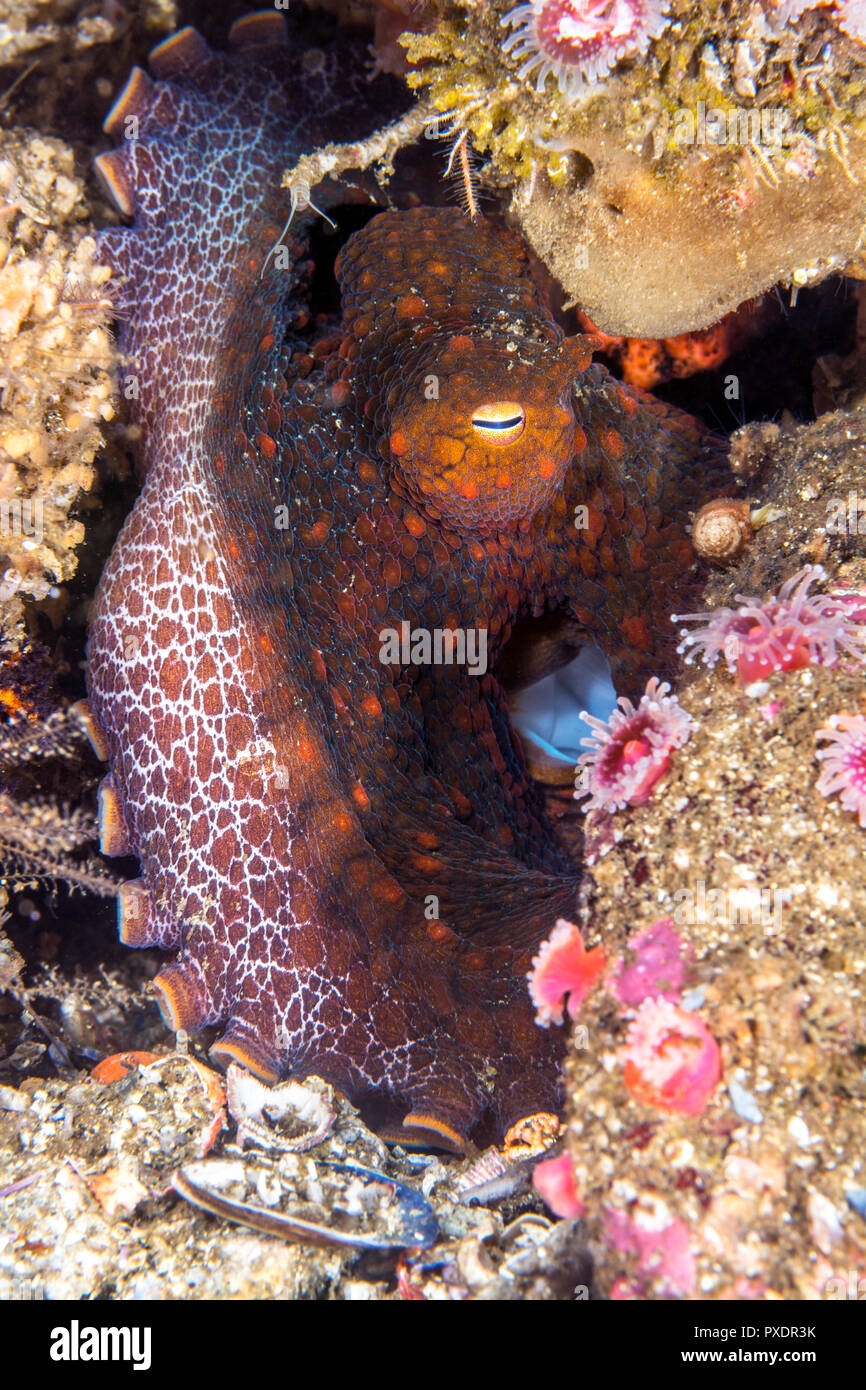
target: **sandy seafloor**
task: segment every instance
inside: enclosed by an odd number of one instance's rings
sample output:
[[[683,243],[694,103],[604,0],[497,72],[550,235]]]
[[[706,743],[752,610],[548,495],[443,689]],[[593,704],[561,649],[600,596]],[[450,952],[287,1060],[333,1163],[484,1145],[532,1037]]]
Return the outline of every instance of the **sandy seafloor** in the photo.
[[[677,693],[696,726],[648,804],[583,822],[572,805],[566,819],[587,868],[575,919],[589,948],[601,944],[613,961],[643,928],[670,917],[690,946],[690,999],[721,1047],[722,1081],[699,1116],[650,1110],[624,1087],[621,1058],[630,1018],[603,989],[585,1000],[568,1065],[568,1107],[559,1148],[571,1154],[582,1217],[558,1220],[531,1187],[532,1147],[461,1158],[388,1149],[342,1100],[317,1085],[286,1094],[287,1116],[261,1136],[254,1113],[244,1146],[237,1126],[257,1098],[236,1095],[227,1112],[221,1078],[190,1059],[206,1056],[206,1037],[176,1055],[146,985],[159,967],[158,952],[126,952],[115,942],[111,879],[136,870],[95,856],[93,810],[99,767],[71,734],[56,758],[32,772],[30,857],[7,803],[0,826],[0,883],[7,899],[0,972],[0,1297],[362,1299],[819,1299],[851,1297],[866,1279],[866,1023],[864,1019],[866,831],[836,800],[817,793],[816,730],[839,711],[866,715],[862,671],[815,667],[773,674],[759,686],[738,686],[723,665],[682,667]],[[215,44],[243,5],[226,5],[218,18],[201,5],[5,5],[0,1],[0,199],[9,263],[0,273],[0,327],[29,393],[6,392],[0,420],[0,469],[47,470],[57,506],[48,514],[40,574],[52,566],[57,582],[25,585],[7,601],[6,623],[28,621],[46,653],[46,687],[60,706],[83,695],[82,658],[88,598],[135,488],[113,384],[111,315],[81,236],[116,219],[88,169],[93,154],[107,147],[99,124],[131,65],[178,22],[197,22]],[[733,567],[712,572],[703,598],[707,608],[732,602],[736,593],[767,595],[806,563],[823,564],[830,588],[866,589],[866,527],[827,528],[833,503],[866,495],[866,378],[859,350],[857,282],[837,276],[803,292],[793,310],[784,292],[768,332],[720,369],[660,391],[730,434],[746,497],[776,511]],[[168,1186],[172,1173],[207,1156],[230,1195],[379,1238],[390,1249],[322,1248],[236,1225],[192,1206]],[[346,1159],[423,1195],[440,1235],[424,1253],[399,1253],[399,1221],[408,1215],[388,1184],[347,1187]],[[14,323],[22,291],[14,244],[51,280],[73,273],[80,290],[76,313],[62,313],[48,290]],[[328,1136],[305,1154],[290,1147],[306,1125],[298,1110],[337,1112]],[[758,908],[682,913],[682,903],[716,891],[723,903],[745,888]],[[158,1059],[97,1082],[89,1074],[100,1059],[133,1050]],[[744,400],[728,405],[722,387],[728,371],[745,381]]]

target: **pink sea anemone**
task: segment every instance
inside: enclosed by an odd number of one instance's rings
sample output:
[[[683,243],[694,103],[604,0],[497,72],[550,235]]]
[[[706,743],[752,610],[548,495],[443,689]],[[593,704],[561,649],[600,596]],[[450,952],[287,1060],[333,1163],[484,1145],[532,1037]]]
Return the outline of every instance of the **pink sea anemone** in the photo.
[[[866,828],[866,720],[862,716],[843,714],[832,716],[828,724],[817,730],[815,738],[828,740],[828,745],[815,755],[825,763],[817,783],[817,790],[826,798],[838,792],[843,808],[858,815],[859,825]]]
[[[674,930],[673,918],[666,917],[641,930],[628,943],[630,959],[626,965],[621,957],[617,960],[615,972],[609,987],[612,994],[625,1006],[631,1008],[637,1007],[648,997],[660,997],[673,1001],[677,999],[687,980],[694,952],[693,947]]]
[[[698,655],[712,668],[723,653],[730,671],[736,672],[739,684],[748,684],[777,671],[800,669],[811,664],[835,666],[843,653],[860,663],[866,660],[866,627],[853,615],[851,602],[829,594],[813,594],[808,591],[813,583],[826,577],[823,567],[808,565],[785,582],[778,593],[762,599],[738,594],[734,597],[740,608],[723,607],[709,612],[673,615],[672,622],[691,622],[701,626],[691,630],[683,629],[679,652],[687,652],[686,662],[690,664]]]
[[[564,1153],[558,1156],[538,1163],[533,1170],[533,1185],[551,1211],[560,1219],[575,1219],[583,1215],[584,1205],[575,1186],[573,1167],[569,1153]]]
[[[533,0],[516,6],[501,21],[515,30],[503,44],[504,51],[524,60],[518,75],[526,79],[537,67],[536,91],[542,92],[549,74],[555,75],[562,94],[572,97],[607,74],[620,59],[645,54],[651,40],[661,34],[668,22],[666,12],[670,0]]]
[[[547,1029],[551,1023],[562,1024],[567,1001],[567,1012],[570,1018],[575,1019],[581,1002],[599,978],[606,965],[606,955],[600,946],[586,952],[579,928],[563,919],[559,919],[548,939],[542,943],[528,976],[531,1000],[536,1007],[536,1022]]]
[[[640,805],[647,801],[654,786],[667,770],[672,751],[683,746],[690,738],[692,717],[680,707],[676,696],[669,694],[670,686],[652,677],[637,707],[625,697],[619,697],[618,704],[606,723],[586,713],[583,717],[593,730],[591,738],[581,740],[581,746],[592,750],[579,757],[576,799],[590,796],[587,809],[617,810],[629,805]]]
[[[721,1059],[718,1044],[700,1018],[663,998],[645,1000],[629,1028],[626,1041],[624,1079],[626,1086],[636,1098],[647,1104],[663,1110],[695,1115],[703,1109],[721,1077]]]
[[[697,1280],[697,1264],[692,1251],[689,1229],[681,1219],[674,1216],[660,1198],[646,1196],[641,1204],[636,1204],[634,1216],[627,1212],[609,1209],[605,1213],[603,1235],[604,1243],[621,1254],[632,1257],[635,1280],[621,1278],[616,1281],[610,1295],[615,1300],[645,1298],[650,1290],[671,1297],[686,1297],[694,1291]]]

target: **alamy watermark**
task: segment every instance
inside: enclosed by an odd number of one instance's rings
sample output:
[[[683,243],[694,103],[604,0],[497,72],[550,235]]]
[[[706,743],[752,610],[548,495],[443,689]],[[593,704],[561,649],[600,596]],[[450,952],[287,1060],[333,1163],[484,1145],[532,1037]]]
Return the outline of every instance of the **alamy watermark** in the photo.
[[[850,536],[866,534],[866,498],[851,491],[846,498],[832,497],[827,501],[827,521],[826,530],[828,534]]]
[[[73,1319],[68,1326],[57,1326],[52,1329],[49,1356],[52,1361],[69,1361],[130,1362],[134,1370],[150,1369],[152,1357],[152,1330],[148,1327],[81,1326],[79,1320]]]
[[[745,925],[781,928],[783,908],[791,903],[792,893],[790,889],[762,888],[746,886],[730,888],[707,888],[705,880],[697,880],[693,889],[679,889],[674,892],[673,899],[676,905],[672,914],[674,922],[681,926],[708,925],[730,926]]]
[[[800,136],[791,128],[791,113],[784,108],[708,107],[705,101],[699,100],[694,109],[684,108],[678,111],[673,119],[670,137],[678,146],[733,145],[779,147],[790,144]]]
[[[25,498],[0,499],[0,540],[13,538],[23,540],[26,549],[29,541],[30,548],[35,548],[42,543],[44,532],[44,516],[43,499],[38,496]]]
[[[380,647],[379,658],[382,664],[403,666],[416,665],[430,666],[459,665],[465,666],[468,674],[475,676],[485,674],[487,670],[487,628],[454,629],[446,628],[440,629],[412,628],[408,621],[403,620],[398,628],[383,628],[379,634]]]
[[[861,1274],[858,1270],[851,1268],[844,1274],[837,1274],[826,1279],[823,1287],[825,1297],[833,1301],[866,1301],[866,1275]]]

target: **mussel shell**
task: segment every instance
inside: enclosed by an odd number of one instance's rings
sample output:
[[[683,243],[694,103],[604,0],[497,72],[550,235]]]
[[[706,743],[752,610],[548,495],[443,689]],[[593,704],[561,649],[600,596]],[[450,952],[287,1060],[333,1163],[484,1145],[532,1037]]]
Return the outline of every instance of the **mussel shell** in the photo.
[[[250,1186],[249,1174],[259,1171],[272,1176],[279,1176],[277,1168],[246,1159],[232,1160],[214,1159],[190,1163],[175,1172],[171,1183],[176,1192],[193,1205],[220,1217],[290,1240],[322,1247],[339,1247],[374,1250],[425,1249],[434,1243],[438,1235],[438,1223],[433,1210],[421,1194],[385,1174],[350,1163],[317,1160],[315,1169],[324,1183],[334,1175],[384,1188],[388,1207],[388,1230],[384,1232],[345,1230],[292,1213],[290,1200],[287,1210],[278,1210],[227,1196],[219,1190],[218,1176],[223,1175],[223,1186],[245,1182]],[[298,1198],[296,1206],[311,1205]]]

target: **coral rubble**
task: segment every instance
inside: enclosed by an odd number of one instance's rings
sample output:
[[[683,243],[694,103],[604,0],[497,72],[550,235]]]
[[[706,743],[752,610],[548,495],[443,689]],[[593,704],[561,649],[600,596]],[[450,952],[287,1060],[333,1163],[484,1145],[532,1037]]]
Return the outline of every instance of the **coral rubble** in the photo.
[[[94,457],[105,441],[101,427],[115,415],[114,352],[108,328],[112,308],[106,292],[107,270],[94,264],[95,241],[80,229],[85,214],[83,180],[76,174],[72,149],[58,141],[23,131],[0,132],[0,413],[0,623],[11,632],[21,620],[21,599],[57,598],[58,586],[74,574],[86,527],[73,511],[95,482]]]

